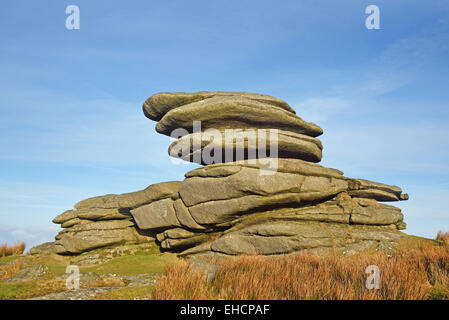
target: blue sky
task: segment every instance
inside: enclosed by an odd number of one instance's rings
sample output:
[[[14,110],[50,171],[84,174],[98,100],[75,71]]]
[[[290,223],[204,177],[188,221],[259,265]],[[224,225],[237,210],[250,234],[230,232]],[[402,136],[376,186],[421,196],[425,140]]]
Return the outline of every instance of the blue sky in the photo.
[[[432,237],[441,229],[449,230],[449,3],[445,1],[382,0],[324,1],[320,0],[268,1],[239,0],[235,1],[105,1],[41,1],[3,0],[0,10],[0,242],[26,241],[29,247],[53,238],[60,228],[49,221],[78,201],[91,196],[135,191],[157,182],[182,179],[184,173],[195,166],[191,164],[173,165],[166,154],[170,138],[155,133],[153,122],[143,116],[140,105],[152,94],[162,91],[232,90],[265,93],[284,99],[307,121],[314,121],[325,130],[320,138],[324,145],[323,165],[340,169],[349,177],[359,177],[401,186],[410,196],[410,201],[398,203],[408,224],[407,233]],[[370,3],[380,7],[380,30],[365,29],[365,9]],[[80,30],[65,29],[65,8],[72,3],[80,8]]]

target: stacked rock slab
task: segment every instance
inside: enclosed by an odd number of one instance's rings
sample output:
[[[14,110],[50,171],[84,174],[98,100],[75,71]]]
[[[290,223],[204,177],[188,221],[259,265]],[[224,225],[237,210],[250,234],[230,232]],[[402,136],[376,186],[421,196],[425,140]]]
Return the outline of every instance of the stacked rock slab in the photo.
[[[155,184],[141,191],[117,195],[112,194],[103,196],[86,199],[76,204],[73,210],[69,210],[64,212],[53,219],[53,223],[60,224],[63,229],[55,238],[56,240],[53,246],[54,250],[58,253],[67,254],[77,254],[102,247],[114,245],[140,243],[145,242],[154,241],[154,236],[151,232],[140,230],[136,225],[130,213],[130,210],[154,201],[169,198],[177,194],[179,182],[174,181]]]
[[[179,186],[178,197],[156,201],[132,210],[131,213],[140,229],[157,232],[157,240],[164,249],[180,252],[180,256],[221,256],[254,253],[269,255],[287,253],[305,249],[310,251],[351,253],[370,248],[391,248],[404,235],[398,230],[405,229],[401,209],[378,202],[407,200],[408,196],[398,187],[370,181],[345,177],[341,171],[315,164],[321,160],[323,146],[316,137],[323,133],[321,128],[300,118],[286,102],[266,95],[234,92],[200,92],[196,93],[162,93],[153,95],[143,105],[144,114],[149,118],[158,121],[156,131],[179,138],[169,146],[169,155],[206,165],[187,173]],[[278,149],[275,170],[269,174],[261,172],[267,169],[266,153],[260,156],[258,144],[250,141],[246,134],[250,130],[277,130],[276,145]],[[235,156],[240,148],[245,158],[236,161],[225,157],[226,151]],[[205,163],[204,159],[210,159],[211,150],[216,155],[214,164]],[[228,129],[234,129],[231,140],[225,134]],[[266,138],[266,149],[270,149],[271,139]],[[200,125],[200,130],[193,125],[196,120]]]
[[[300,118],[286,102],[267,95],[239,92],[200,92],[196,93],[160,93],[152,96],[142,105],[145,116],[157,122],[156,131],[176,138],[169,148],[169,155],[204,165],[185,174],[185,181],[159,183],[137,192],[120,195],[109,195],[87,199],[76,204],[74,210],[67,211],[55,218],[54,222],[65,228],[57,235],[55,245],[58,252],[76,254],[100,247],[124,243],[135,243],[155,240],[163,249],[176,252],[185,257],[219,257],[250,253],[273,255],[305,250],[323,254],[333,252],[348,254],[368,249],[391,250],[404,235],[399,230],[406,228],[400,209],[380,202],[407,200],[408,196],[398,187],[361,179],[346,178],[341,171],[316,164],[321,161],[323,145],[316,137],[323,133],[321,128]],[[255,131],[255,142],[247,133]],[[261,152],[261,142],[265,143],[265,152]],[[277,152],[273,155],[271,147],[275,147]]]

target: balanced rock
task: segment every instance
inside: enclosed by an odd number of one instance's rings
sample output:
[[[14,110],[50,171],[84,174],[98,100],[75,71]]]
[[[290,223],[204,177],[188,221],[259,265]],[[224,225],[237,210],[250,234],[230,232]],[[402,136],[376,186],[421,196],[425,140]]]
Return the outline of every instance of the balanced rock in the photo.
[[[186,93],[157,93],[146,100],[143,106],[144,115],[157,122],[156,131],[176,139],[169,147],[169,154],[174,157],[204,165],[185,174],[185,180],[155,184],[140,191],[118,195],[106,195],[81,201],[71,210],[65,211],[52,221],[65,228],[55,237],[55,242],[37,248],[32,252],[51,251],[66,254],[78,254],[99,248],[123,244],[132,245],[156,241],[162,249],[177,252],[184,257],[222,257],[250,253],[269,255],[282,254],[305,250],[321,254],[334,253],[350,254],[368,249],[393,250],[396,243],[405,235],[400,231],[406,227],[401,209],[380,202],[407,200],[408,196],[399,187],[371,181],[346,177],[342,171],[317,164],[322,158],[323,145],[316,137],[323,133],[321,128],[300,118],[286,102],[267,95],[239,92],[208,92]]]

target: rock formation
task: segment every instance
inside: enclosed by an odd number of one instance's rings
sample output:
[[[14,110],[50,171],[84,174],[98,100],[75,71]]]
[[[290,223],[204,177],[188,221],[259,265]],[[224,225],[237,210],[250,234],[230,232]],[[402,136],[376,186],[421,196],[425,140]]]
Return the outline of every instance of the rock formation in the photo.
[[[77,254],[97,248],[119,244],[157,241],[163,249],[178,252],[180,256],[197,257],[217,257],[251,253],[270,255],[305,250],[320,253],[337,252],[348,254],[368,249],[391,250],[403,235],[399,230],[406,228],[400,209],[380,202],[407,200],[408,196],[398,187],[370,181],[345,177],[341,171],[316,164],[321,160],[323,146],[316,137],[323,133],[321,128],[300,118],[285,101],[266,95],[236,92],[200,92],[196,93],[161,93],[151,96],[143,105],[144,115],[157,122],[157,132],[174,137],[175,141],[169,147],[169,155],[204,165],[185,174],[185,181],[159,183],[137,192],[119,195],[107,195],[84,200],[75,205],[75,209],[64,212],[53,220],[64,228],[57,236],[52,248],[59,253]]]
[[[108,195],[86,199],[74,205],[75,209],[66,211],[54,218],[53,222],[60,225],[64,229],[56,236],[53,250],[58,253],[73,254],[77,254],[98,248],[112,245],[136,243],[154,241],[153,235],[149,232],[142,231],[135,223],[130,213],[132,209],[163,199],[169,198],[177,194],[179,182],[165,182],[153,185],[141,191],[117,195]]]

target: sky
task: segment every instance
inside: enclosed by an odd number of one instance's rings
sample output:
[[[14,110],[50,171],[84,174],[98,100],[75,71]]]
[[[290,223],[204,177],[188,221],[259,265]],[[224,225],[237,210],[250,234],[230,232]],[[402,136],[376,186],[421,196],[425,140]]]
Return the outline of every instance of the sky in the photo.
[[[268,94],[282,99],[289,103],[303,119],[317,123],[325,131],[321,137],[324,147],[322,165],[340,169],[347,177],[362,178],[399,186],[410,195],[410,200],[394,204],[402,209],[407,225],[406,233],[433,238],[439,230],[449,230],[449,26],[449,3],[444,0],[369,0],[287,0],[127,1],[43,0],[39,1],[3,0],[0,7],[0,243],[25,241],[28,248],[52,239],[61,228],[50,221],[82,199],[98,195],[136,191],[158,182],[183,179],[184,173],[197,166],[192,164],[173,165],[168,155],[169,138],[155,132],[155,122],[144,117],[141,107],[146,98],[157,92],[232,91],[244,91]],[[367,5],[378,5],[380,12],[380,29],[366,29]],[[66,8],[76,4],[80,11],[80,29],[68,30]]]

